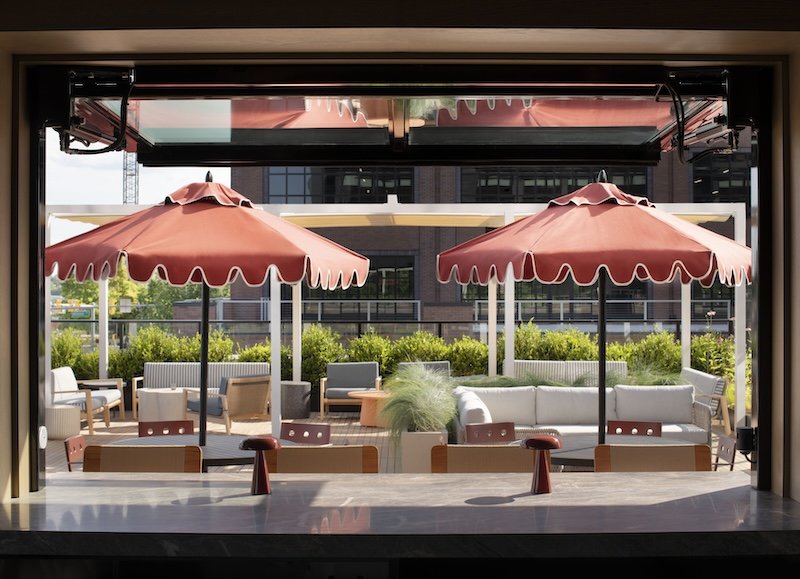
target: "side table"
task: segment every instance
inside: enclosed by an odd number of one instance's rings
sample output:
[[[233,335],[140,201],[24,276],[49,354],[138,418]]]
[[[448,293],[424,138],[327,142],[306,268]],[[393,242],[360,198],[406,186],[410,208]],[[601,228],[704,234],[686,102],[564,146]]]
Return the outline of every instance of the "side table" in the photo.
[[[311,394],[311,383],[307,381],[281,381],[281,417],[287,419],[310,418]]]
[[[45,408],[45,423],[48,433],[48,439],[55,440],[63,440],[69,437],[80,433],[81,428],[80,411],[80,407],[72,405],[57,405],[59,404]]]

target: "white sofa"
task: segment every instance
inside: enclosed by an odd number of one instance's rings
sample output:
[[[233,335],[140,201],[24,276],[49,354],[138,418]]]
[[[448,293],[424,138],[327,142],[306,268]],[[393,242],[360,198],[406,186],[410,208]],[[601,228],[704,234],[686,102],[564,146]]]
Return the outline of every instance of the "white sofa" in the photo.
[[[458,442],[463,443],[465,424],[512,421],[518,431],[535,428],[555,428],[562,434],[579,433],[596,433],[598,421],[598,389],[594,387],[540,386],[485,387],[459,386],[454,390],[457,402],[456,433]],[[661,386],[639,385],[620,385],[606,389],[606,419],[662,421],[662,435],[691,442],[711,444],[711,411],[708,405],[695,400],[695,387],[691,384]]]

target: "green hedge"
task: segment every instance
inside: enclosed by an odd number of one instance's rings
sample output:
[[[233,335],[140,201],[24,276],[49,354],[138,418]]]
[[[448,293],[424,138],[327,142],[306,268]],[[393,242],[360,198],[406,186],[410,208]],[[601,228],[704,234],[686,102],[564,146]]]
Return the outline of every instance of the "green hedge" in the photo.
[[[305,328],[302,337],[302,379],[317,385],[326,372],[328,362],[378,360],[382,377],[390,377],[400,361],[428,361],[449,360],[453,376],[488,375],[488,346],[475,338],[464,336],[448,344],[440,337],[423,330],[391,341],[373,330],[342,345],[342,337],[327,326],[315,324]],[[681,347],[676,337],[668,331],[658,331],[636,341],[608,343],[606,354],[608,360],[625,360],[628,364],[630,382],[655,384],[678,383],[681,366]],[[129,347],[124,350],[112,348],[109,353],[109,375],[129,380],[142,375],[145,361],[199,361],[200,336],[176,337],[155,326],[147,326],[131,338]],[[597,360],[597,339],[575,329],[544,331],[531,322],[515,328],[515,359]],[[732,336],[708,333],[692,337],[691,363],[694,368],[734,380],[735,341]],[[52,367],[71,366],[79,379],[96,378],[98,373],[98,355],[96,351],[84,352],[90,346],[76,329],[66,329],[52,333]],[[271,351],[269,341],[238,349],[224,333],[217,330],[209,334],[209,360],[213,362],[237,359],[241,361],[270,361]],[[290,346],[281,346],[282,380],[292,379],[292,352]],[[747,399],[751,388],[752,363],[748,347],[746,370]],[[504,335],[497,339],[498,374],[501,370],[504,347]]]

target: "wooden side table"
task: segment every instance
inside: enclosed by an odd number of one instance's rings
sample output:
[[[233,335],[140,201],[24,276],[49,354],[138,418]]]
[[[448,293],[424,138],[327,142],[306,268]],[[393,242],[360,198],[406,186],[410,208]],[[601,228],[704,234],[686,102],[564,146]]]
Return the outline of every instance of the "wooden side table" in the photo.
[[[366,390],[364,391],[357,391],[349,392],[348,396],[352,398],[361,399],[360,422],[361,426],[378,427],[384,428],[388,426],[385,420],[381,416],[380,412],[386,399],[391,395],[388,392],[380,390]]]

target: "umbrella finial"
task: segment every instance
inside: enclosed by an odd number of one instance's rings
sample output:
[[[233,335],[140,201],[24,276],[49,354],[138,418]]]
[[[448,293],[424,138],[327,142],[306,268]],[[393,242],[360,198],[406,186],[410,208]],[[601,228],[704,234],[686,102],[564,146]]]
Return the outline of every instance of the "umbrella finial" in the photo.
[[[605,183],[608,182],[607,177],[607,175],[605,170],[600,170],[597,177],[597,182]]]
[[[207,173],[205,179],[206,182],[213,182],[213,179],[211,171],[207,171]]]

